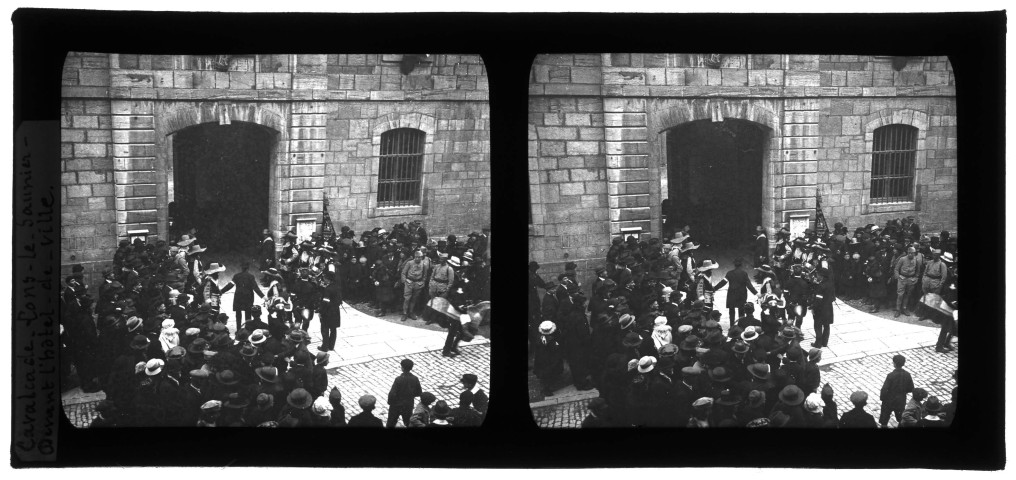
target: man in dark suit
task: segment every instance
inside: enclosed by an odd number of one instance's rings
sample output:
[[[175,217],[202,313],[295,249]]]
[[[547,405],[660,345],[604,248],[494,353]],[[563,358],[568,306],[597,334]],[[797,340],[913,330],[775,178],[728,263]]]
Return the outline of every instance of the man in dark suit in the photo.
[[[761,226],[757,226],[754,241],[754,267],[760,267],[761,265],[769,263],[769,242],[765,233],[765,229]]]
[[[747,291],[750,290],[753,294],[758,295],[757,291],[751,282],[747,273],[740,268],[743,264],[743,260],[737,257],[734,261],[734,268],[726,273],[725,278],[718,283],[714,290],[718,290],[729,283],[729,287],[726,300],[726,305],[728,309],[729,318],[732,322],[745,315],[744,307],[747,302]],[[736,310],[737,316],[734,315]]]
[[[832,283],[829,279],[829,271],[823,268],[819,268],[815,277],[814,308],[813,315],[816,341],[811,344],[816,348],[824,348],[828,346],[831,328],[834,319],[833,302],[835,299],[835,291]]]
[[[389,409],[386,428],[394,428],[398,421],[398,419],[401,415],[403,421],[403,425],[408,427],[410,418],[412,414],[416,396],[422,395],[422,389],[418,378],[410,372],[414,365],[411,359],[403,359],[401,362],[402,373],[394,381],[388,396]]]
[[[260,298],[264,298],[264,293],[258,285],[256,279],[253,274],[249,273],[250,262],[244,261],[241,266],[242,271],[236,274],[232,278],[232,282],[235,286],[235,290],[233,302],[233,309],[235,314],[238,331],[244,322],[244,318],[251,319],[251,311],[254,301],[255,294]]]
[[[328,286],[323,289],[322,294],[322,304],[320,313],[321,331],[323,339],[322,344],[319,348],[320,351],[330,351],[334,350],[337,337],[337,329],[341,323],[342,290],[339,282],[334,273],[330,271],[325,271],[324,276],[329,282]]]
[[[260,241],[259,252],[259,260],[261,270],[267,270],[268,268],[275,267],[276,258],[275,257],[275,243],[273,238],[269,229],[265,228],[261,234],[265,237]]]

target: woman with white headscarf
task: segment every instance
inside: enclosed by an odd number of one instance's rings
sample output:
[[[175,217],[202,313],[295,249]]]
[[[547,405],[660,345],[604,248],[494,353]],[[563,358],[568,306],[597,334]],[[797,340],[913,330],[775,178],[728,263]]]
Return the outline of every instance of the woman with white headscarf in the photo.
[[[162,323],[162,327],[159,339],[163,351],[166,352],[179,345],[179,330],[175,326],[175,321],[171,319],[165,319]]]
[[[654,343],[654,345],[657,351],[665,345],[672,343],[672,327],[666,324],[666,317],[658,317],[657,320],[662,319],[662,324],[658,321],[656,322],[652,336]]]

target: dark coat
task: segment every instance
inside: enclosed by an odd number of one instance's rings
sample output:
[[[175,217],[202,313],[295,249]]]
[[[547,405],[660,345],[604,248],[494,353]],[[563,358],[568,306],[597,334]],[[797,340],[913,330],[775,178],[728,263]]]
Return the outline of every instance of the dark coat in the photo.
[[[243,271],[231,277],[235,287],[233,302],[233,311],[249,311],[253,305],[255,293],[259,297],[263,297],[264,293],[258,285],[254,275],[246,271]]]
[[[397,279],[394,277],[386,266],[383,265],[374,269],[371,274],[372,279],[378,283],[375,287],[376,301],[383,303],[387,303],[395,300],[394,284]]]
[[[317,287],[308,280],[300,278],[296,280],[293,284],[291,291],[293,297],[294,309],[311,308],[315,308],[319,301]]]
[[[365,411],[350,418],[347,425],[350,427],[374,427],[383,428],[384,425],[381,419],[373,416],[371,412],[367,412]]]
[[[414,404],[415,398],[422,394],[422,389],[418,378],[410,372],[404,372],[395,379],[388,395],[388,402],[391,407],[401,407],[412,408]]]
[[[727,272],[724,279],[717,285],[716,289],[722,288],[725,284],[729,283],[726,304],[726,308],[741,308],[747,301],[747,291],[750,290],[754,294],[758,293],[749,278],[748,273],[738,267]]]
[[[316,398],[325,394],[328,388],[327,369],[322,365],[315,365],[312,370],[311,385],[307,386],[306,388],[311,395]]]
[[[339,284],[336,280],[323,290],[322,295],[322,306],[320,314],[321,323],[323,327],[341,327],[341,321],[342,290]]]
[[[906,402],[906,396],[914,390],[914,384],[911,374],[901,368],[899,368],[888,374],[880,391],[880,400],[884,403],[888,404],[887,407],[896,407],[902,409]]]
[[[262,268],[275,265],[275,241],[270,237],[265,237],[262,241],[259,247],[260,256],[259,257],[263,263]]]
[[[878,424],[873,416],[865,411],[864,411],[863,407],[859,408],[855,408],[844,413],[839,420],[839,428],[878,428]]]
[[[535,354],[533,372],[542,381],[552,380],[563,373],[563,365],[564,351],[558,340],[556,335],[546,336],[541,335],[535,345]],[[545,338],[546,344],[543,343]]]
[[[832,283],[827,279],[815,287],[815,300],[813,314],[815,319],[826,324],[832,324],[834,319],[833,301],[835,300],[835,291]]]
[[[473,406],[481,415],[485,415],[487,410],[489,399],[486,393],[482,390],[477,390],[473,397]]]

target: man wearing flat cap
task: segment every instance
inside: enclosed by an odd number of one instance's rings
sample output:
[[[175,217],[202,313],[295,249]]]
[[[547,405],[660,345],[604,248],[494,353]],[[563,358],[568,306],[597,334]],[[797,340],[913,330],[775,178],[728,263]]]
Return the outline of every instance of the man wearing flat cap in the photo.
[[[842,415],[838,424],[839,428],[878,428],[878,424],[872,415],[863,410],[867,403],[868,396],[866,392],[860,391],[855,391],[850,396],[850,400],[854,408],[846,412]]]
[[[403,426],[408,427],[410,418],[413,412],[415,398],[422,394],[422,389],[418,378],[410,372],[415,364],[409,359],[402,359],[401,364],[402,373],[394,381],[388,396],[389,410],[386,428],[393,428],[397,425],[399,417],[402,416]]]
[[[370,394],[359,397],[358,403],[362,412],[350,418],[347,425],[350,427],[383,427],[384,423],[372,413],[375,408],[376,398]]]

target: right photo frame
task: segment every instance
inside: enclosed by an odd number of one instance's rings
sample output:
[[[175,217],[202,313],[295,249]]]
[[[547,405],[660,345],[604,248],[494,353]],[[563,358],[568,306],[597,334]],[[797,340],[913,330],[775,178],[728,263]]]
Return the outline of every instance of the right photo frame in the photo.
[[[530,70],[528,116],[529,187],[528,376],[530,410],[540,428],[647,427],[877,428],[948,427],[955,415],[958,365],[957,134],[956,85],[949,57],[844,54],[774,54],[588,53],[537,55]]]

